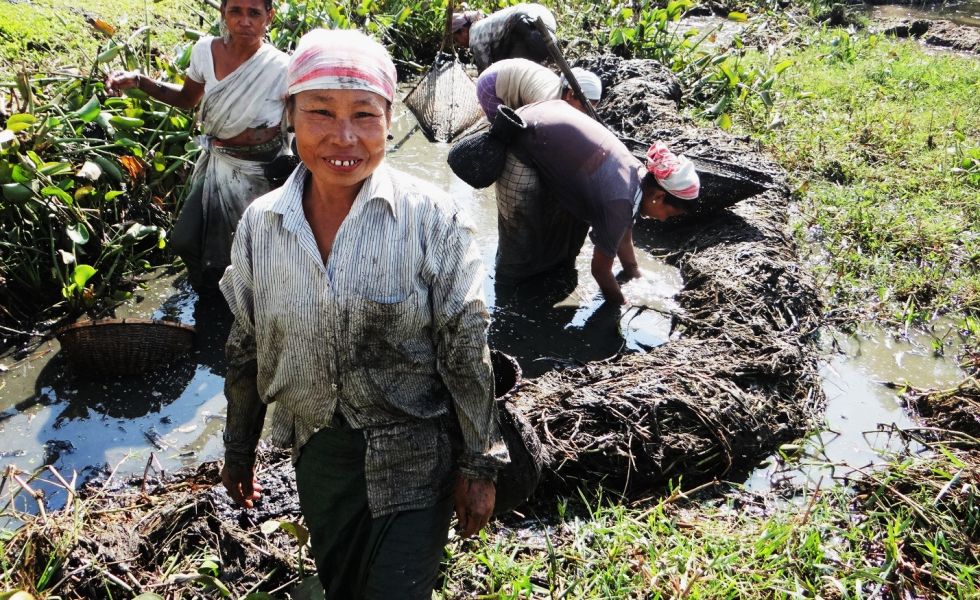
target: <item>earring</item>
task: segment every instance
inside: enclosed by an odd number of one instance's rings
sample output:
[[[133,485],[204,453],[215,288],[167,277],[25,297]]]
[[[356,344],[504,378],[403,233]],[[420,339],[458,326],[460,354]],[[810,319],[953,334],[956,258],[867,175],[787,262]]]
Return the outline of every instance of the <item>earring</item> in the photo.
[[[393,134],[389,133],[387,136],[387,140],[390,141],[394,139],[394,138]]]

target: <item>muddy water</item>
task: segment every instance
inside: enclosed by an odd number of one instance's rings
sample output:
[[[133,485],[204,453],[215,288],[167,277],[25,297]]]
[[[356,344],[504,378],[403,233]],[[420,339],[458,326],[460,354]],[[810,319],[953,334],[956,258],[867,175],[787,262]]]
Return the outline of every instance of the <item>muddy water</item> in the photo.
[[[961,343],[951,323],[939,322],[935,328],[936,333],[912,332],[907,336],[897,336],[874,327],[866,327],[854,334],[824,332],[822,343],[821,381],[828,400],[823,429],[795,447],[785,449],[786,455],[797,455],[791,467],[784,466],[780,456],[775,456],[751,475],[746,484],[749,489],[763,490],[790,482],[796,485],[826,485],[841,477],[852,475],[854,470],[880,463],[887,454],[905,449],[909,441],[897,433],[896,429],[910,429],[919,426],[902,405],[896,391],[887,383],[906,383],[916,387],[952,387],[966,376],[954,360]]]
[[[875,20],[892,20],[906,18],[929,20],[948,20],[961,25],[976,27],[980,27],[980,0],[952,0],[944,2],[916,2],[909,4],[892,4],[877,6],[869,6],[868,11],[869,17]]]
[[[67,369],[56,341],[49,342],[25,359],[0,361],[0,470],[11,464],[29,473],[49,463],[67,475],[76,470],[85,476],[100,468],[125,473],[173,469],[220,456],[224,409],[222,344],[228,323],[212,303],[200,302],[179,275],[160,275],[142,293],[142,301],[117,312],[119,317],[174,317],[198,327],[198,347],[189,360],[141,379],[88,381]],[[678,272],[651,254],[641,234],[637,238],[638,257],[644,276],[623,289],[633,306],[621,308],[604,306],[589,272],[590,245],[587,241],[578,261],[576,273],[564,278],[548,278],[510,289],[495,285],[492,269],[496,247],[496,214],[492,190],[471,190],[450,172],[445,162],[448,145],[427,143],[408,112],[396,114],[389,158],[393,165],[450,191],[468,208],[478,227],[478,243],[489,269],[485,287],[493,319],[490,332],[491,346],[517,356],[527,378],[550,369],[608,358],[622,352],[642,351],[667,341],[669,321],[661,315],[675,307],[672,298],[682,285]],[[959,376],[951,361],[930,356],[926,340],[911,344],[891,341],[879,332],[835,339],[842,352],[827,355],[823,379],[831,403],[828,412],[825,450],[835,462],[859,465],[875,460],[876,453],[863,434],[880,423],[911,424],[891,393],[875,381],[908,380],[917,385],[945,385]],[[775,462],[752,476],[749,486],[764,487],[782,477]],[[58,503],[58,489],[39,481],[35,486],[48,491],[51,505]],[[34,501],[20,495],[17,506],[32,511]]]

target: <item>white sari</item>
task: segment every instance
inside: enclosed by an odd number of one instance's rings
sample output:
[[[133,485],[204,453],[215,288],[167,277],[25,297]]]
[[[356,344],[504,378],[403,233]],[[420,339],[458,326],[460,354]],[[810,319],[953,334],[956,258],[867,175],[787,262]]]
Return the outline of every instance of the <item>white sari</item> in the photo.
[[[199,114],[200,127],[207,134],[199,138],[202,148],[191,177],[192,187],[173,231],[173,245],[186,264],[194,287],[215,287],[229,260],[232,235],[244,210],[252,201],[271,189],[263,168],[272,157],[289,152],[284,136],[274,137],[273,142],[256,147],[231,147],[214,145],[213,139],[227,139],[241,134],[264,113],[268,112],[269,98],[276,98],[282,103],[285,94],[287,56],[269,44],[264,44],[256,53],[225,78],[207,86]]]

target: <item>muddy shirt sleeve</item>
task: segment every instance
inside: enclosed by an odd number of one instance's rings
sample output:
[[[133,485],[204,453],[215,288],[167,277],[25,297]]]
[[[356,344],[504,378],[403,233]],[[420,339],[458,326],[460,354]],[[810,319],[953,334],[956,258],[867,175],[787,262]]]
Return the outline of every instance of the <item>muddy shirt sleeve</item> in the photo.
[[[226,463],[254,465],[257,446],[265,418],[266,406],[262,401],[257,390],[257,357],[252,310],[252,289],[249,228],[247,219],[243,218],[237,231],[231,253],[231,262],[220,282],[222,292],[234,316],[234,320],[225,347],[227,367],[224,390],[227,402],[226,425],[223,437]]]
[[[460,461],[460,474],[470,478],[495,480],[497,470],[510,460],[499,429],[499,418],[495,402],[487,336],[489,318],[483,294],[484,269],[474,238],[474,227],[460,213],[451,216],[440,246],[437,250],[440,262],[431,290],[438,370],[451,395],[463,438],[463,451]]]

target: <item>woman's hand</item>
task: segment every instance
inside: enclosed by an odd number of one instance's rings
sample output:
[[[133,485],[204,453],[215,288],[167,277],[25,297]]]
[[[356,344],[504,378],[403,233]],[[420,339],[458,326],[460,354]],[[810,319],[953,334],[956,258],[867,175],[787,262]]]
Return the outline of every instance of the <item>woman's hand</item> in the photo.
[[[110,74],[106,82],[106,92],[112,95],[118,95],[126,89],[138,88],[141,76],[138,72],[132,71],[117,71]]]
[[[255,474],[254,466],[250,467],[238,464],[231,464],[226,462],[222,468],[221,474],[222,482],[232,500],[246,508],[252,508],[255,502],[260,498],[263,487],[259,484]]]
[[[492,481],[485,479],[470,479],[466,477],[460,476],[457,482],[455,490],[455,507],[458,523],[459,535],[465,539],[476,534],[487,524],[492,513],[495,502],[495,485]]]

